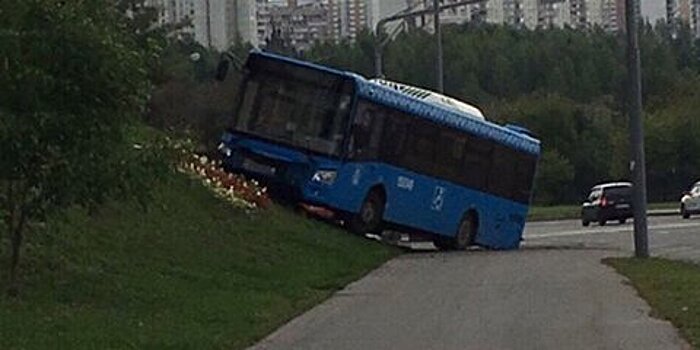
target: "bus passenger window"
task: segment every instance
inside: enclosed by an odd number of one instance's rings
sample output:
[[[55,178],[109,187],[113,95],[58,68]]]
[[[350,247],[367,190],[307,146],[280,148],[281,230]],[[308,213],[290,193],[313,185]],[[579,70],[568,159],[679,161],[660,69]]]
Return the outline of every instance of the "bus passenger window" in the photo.
[[[382,132],[383,114],[376,109],[372,109],[366,105],[361,105],[358,109],[357,117],[354,120],[351,131],[350,150],[351,157],[357,159],[362,159],[366,160],[375,159],[378,155]]]
[[[459,184],[462,180],[463,167],[462,162],[466,139],[457,133],[446,129],[441,131],[438,141],[438,154],[437,158],[441,159],[437,174],[448,180]]]
[[[411,124],[407,137],[406,151],[403,156],[403,160],[409,169],[419,172],[423,172],[432,175],[436,175],[436,167],[435,150],[439,133],[439,129],[430,123],[418,120],[414,120]]]
[[[516,170],[517,172],[517,200],[524,203],[529,201],[531,194],[531,188],[536,166],[536,157],[521,153],[518,156],[518,162]]]
[[[383,113],[384,123],[383,131],[380,135],[379,150],[380,148],[380,157],[382,161],[399,166],[405,166],[401,159],[404,152],[404,142],[407,132],[407,120],[403,115],[396,112],[389,112],[384,114]]]
[[[468,136],[464,155],[463,172],[462,176],[464,185],[486,191],[486,187],[492,163],[493,146],[491,141],[474,136]]]

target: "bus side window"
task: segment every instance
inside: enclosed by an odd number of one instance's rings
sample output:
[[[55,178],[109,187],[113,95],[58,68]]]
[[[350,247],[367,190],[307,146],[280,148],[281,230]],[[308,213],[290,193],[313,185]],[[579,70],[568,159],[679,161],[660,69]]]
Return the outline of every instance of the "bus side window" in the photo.
[[[443,130],[440,134],[438,142],[437,156],[436,158],[440,159],[439,175],[449,181],[460,183],[462,182],[463,167],[462,162],[466,141],[465,137],[451,130]]]
[[[534,156],[520,153],[517,158],[518,158],[516,173],[517,190],[516,199],[521,202],[528,202],[530,198],[533,179],[535,171],[536,159]]]
[[[481,190],[485,190],[487,185],[490,174],[490,170],[492,165],[493,149],[493,145],[491,141],[470,135],[467,139],[462,171],[463,184]]]
[[[437,138],[439,134],[439,129],[433,124],[420,120],[412,120],[407,138],[403,161],[409,169],[431,175],[436,175],[436,155],[435,150],[437,143]]]
[[[378,155],[382,131],[384,116],[380,110],[367,104],[363,104],[359,106],[356,117],[353,121],[351,136],[351,157],[355,159],[366,160],[376,159]]]
[[[516,151],[505,146],[501,145],[497,145],[494,152],[492,170],[491,168],[488,185],[489,190],[497,195],[512,199],[517,199],[521,180],[518,179],[517,169],[519,165],[518,159]]]
[[[382,160],[388,163],[400,166],[404,165],[401,158],[404,153],[404,149],[403,145],[407,132],[407,121],[400,113],[391,112],[384,115],[384,126],[380,141],[380,156]]]
[[[379,156],[385,117],[385,111],[382,109],[378,109],[373,111],[374,112],[371,124],[369,144],[369,152],[372,159],[377,159]]]

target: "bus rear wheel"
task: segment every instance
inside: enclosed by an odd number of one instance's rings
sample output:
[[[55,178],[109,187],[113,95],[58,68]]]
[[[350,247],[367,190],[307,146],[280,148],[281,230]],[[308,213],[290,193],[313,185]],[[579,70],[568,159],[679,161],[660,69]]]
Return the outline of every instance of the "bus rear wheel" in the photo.
[[[436,248],[440,250],[452,250],[454,247],[454,243],[453,245],[452,239],[441,236],[439,236],[433,238],[433,243]]]
[[[476,236],[477,228],[478,224],[474,213],[470,213],[464,217],[460,223],[458,230],[455,237],[449,237],[438,236],[433,239],[433,243],[439,250],[464,250],[469,246],[473,244]]]
[[[469,246],[473,244],[476,237],[477,229],[477,224],[475,215],[472,212],[462,219],[456,236],[454,240],[454,248],[458,250],[465,250]]]
[[[365,199],[360,209],[359,213],[352,214],[349,223],[350,231],[356,234],[363,235],[367,233],[379,234],[381,231],[381,227],[383,219],[384,203],[384,197],[377,191],[371,191]]]

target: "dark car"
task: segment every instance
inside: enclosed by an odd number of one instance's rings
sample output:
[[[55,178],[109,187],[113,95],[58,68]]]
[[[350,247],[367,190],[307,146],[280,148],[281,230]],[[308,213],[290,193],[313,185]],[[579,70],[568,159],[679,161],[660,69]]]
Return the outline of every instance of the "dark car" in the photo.
[[[597,185],[592,188],[588,197],[582,205],[581,217],[583,226],[587,226],[592,222],[598,222],[601,226],[605,225],[607,221],[616,220],[621,224],[625,223],[627,219],[633,217],[632,202],[632,184],[628,182],[616,182],[612,183],[606,183]]]

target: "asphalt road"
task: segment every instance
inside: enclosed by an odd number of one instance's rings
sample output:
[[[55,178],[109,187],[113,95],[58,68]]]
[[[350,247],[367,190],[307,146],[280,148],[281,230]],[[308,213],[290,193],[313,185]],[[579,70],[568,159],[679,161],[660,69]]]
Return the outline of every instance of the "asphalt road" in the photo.
[[[619,224],[612,223],[601,227],[593,223],[588,227],[583,227],[579,220],[528,223],[524,235],[524,247],[597,248],[611,250],[618,250],[626,254],[630,254],[634,251],[633,238],[633,223]],[[676,259],[700,262],[700,217],[693,217],[688,220],[681,219],[680,216],[658,216],[648,218],[649,247],[651,255]]]
[[[528,224],[523,249],[509,252],[474,251],[455,253],[419,252],[403,255],[342,290],[329,300],[287,324],[252,348],[257,349],[689,349],[670,324],[650,317],[648,307],[613,269],[599,263],[604,256],[630,255],[632,224],[582,228],[577,220]],[[656,255],[693,259],[700,256],[700,219],[687,221],[675,217],[649,218],[652,252]]]

